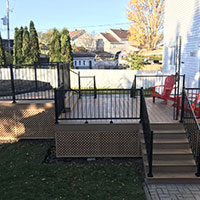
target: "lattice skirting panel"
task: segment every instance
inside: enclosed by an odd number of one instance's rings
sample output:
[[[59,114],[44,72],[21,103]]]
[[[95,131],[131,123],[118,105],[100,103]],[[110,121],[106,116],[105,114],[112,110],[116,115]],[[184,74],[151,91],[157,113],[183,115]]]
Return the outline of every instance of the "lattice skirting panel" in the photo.
[[[46,103],[42,104],[0,104],[0,140],[3,141],[7,141],[21,139],[47,139],[54,138],[54,104],[52,103]]]
[[[56,125],[55,128],[56,152],[57,157],[140,157],[141,155],[140,149],[139,134],[139,124],[106,124],[102,125],[88,124],[86,125]]]

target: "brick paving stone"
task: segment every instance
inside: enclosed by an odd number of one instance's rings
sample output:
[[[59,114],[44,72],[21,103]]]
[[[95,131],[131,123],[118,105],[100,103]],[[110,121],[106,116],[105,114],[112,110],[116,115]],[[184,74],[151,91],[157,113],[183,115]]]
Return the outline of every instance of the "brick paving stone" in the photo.
[[[170,195],[171,199],[174,200],[178,200],[177,196],[175,195]]]
[[[163,194],[163,191],[159,188],[157,189],[156,190],[158,194]]]
[[[192,191],[199,191],[199,188],[195,185],[193,184],[192,186],[192,184],[188,186],[188,189]]]
[[[200,200],[200,195],[198,195],[194,194],[195,200]]]
[[[183,197],[189,199],[189,198],[193,198],[194,200],[194,196],[191,194],[182,194]]]
[[[159,194],[160,199],[166,198],[170,198],[170,194]]]
[[[196,185],[198,184],[147,184],[147,187],[152,198],[152,200],[200,200],[200,184]]]

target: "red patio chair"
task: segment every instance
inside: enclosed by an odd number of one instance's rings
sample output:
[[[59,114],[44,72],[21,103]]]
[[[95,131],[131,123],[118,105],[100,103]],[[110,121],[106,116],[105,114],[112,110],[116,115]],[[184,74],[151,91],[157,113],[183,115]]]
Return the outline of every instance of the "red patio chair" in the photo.
[[[196,95],[198,96],[194,96],[195,93],[187,93],[189,99],[194,99],[194,101],[192,103],[192,108],[196,117],[200,117],[200,92]],[[179,115],[179,110],[181,110],[182,105],[181,96],[180,96],[178,112],[178,117]],[[176,101],[172,106],[176,106],[177,105]]]
[[[170,97],[170,95],[172,91],[174,88],[175,83],[175,79],[174,75],[169,75],[171,76],[166,77],[164,85],[154,86],[150,87],[152,88],[152,91],[153,103],[155,103],[155,98],[157,98],[164,99],[165,103],[166,105],[168,101],[168,100],[172,100],[173,102],[174,98]],[[163,93],[161,94],[157,93],[156,90],[157,87],[164,87],[163,89]]]

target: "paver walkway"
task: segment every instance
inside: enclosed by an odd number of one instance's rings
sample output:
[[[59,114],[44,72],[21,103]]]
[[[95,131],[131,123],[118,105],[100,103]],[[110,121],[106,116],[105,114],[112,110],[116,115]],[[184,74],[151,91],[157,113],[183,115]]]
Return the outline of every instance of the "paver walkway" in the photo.
[[[200,200],[200,184],[144,184],[146,185],[146,189],[149,194],[147,194],[147,199],[150,200]]]

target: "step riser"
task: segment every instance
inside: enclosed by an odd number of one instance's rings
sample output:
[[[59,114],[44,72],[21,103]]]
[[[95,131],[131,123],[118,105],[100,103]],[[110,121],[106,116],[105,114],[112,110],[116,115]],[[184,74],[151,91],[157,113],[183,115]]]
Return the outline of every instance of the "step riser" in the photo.
[[[182,144],[183,143],[179,144],[177,144],[171,143],[173,144],[159,143],[155,143],[157,144],[153,144],[153,148],[154,150],[163,149],[161,150],[166,149],[166,150],[169,149],[167,150],[174,149],[180,149],[178,150],[182,149],[184,150],[186,148],[190,148],[189,144],[186,143]],[[142,145],[142,148],[145,148],[145,144],[144,143],[140,145]]]
[[[154,130],[177,130],[175,131],[179,130],[184,131],[183,126],[183,125],[178,123],[176,124],[164,124],[160,123],[158,124],[151,124],[151,128]]]
[[[162,138],[169,139],[185,139],[186,138],[186,134],[182,133],[178,134],[162,133],[158,134],[160,133],[156,133],[155,135],[154,133],[154,139],[164,139]]]
[[[189,160],[193,159],[193,158],[192,154],[180,154],[182,155],[176,154],[171,155],[173,154],[164,154],[166,155],[160,154],[156,154],[156,155],[154,154],[153,156],[153,160],[162,161],[177,161],[175,160],[179,161],[183,161],[184,163],[184,160]]]
[[[156,173],[164,173],[162,174],[169,173],[176,173],[176,174],[181,172],[182,173],[189,173],[193,172],[195,175],[196,169],[196,167],[194,166],[153,166],[152,171]],[[146,171],[148,171],[148,166],[144,167],[146,168]]]
[[[170,149],[183,149],[184,151],[185,148],[189,148],[189,144],[167,144],[163,143],[165,144],[160,143],[158,144],[153,144],[153,148],[156,149],[167,149],[165,150]]]

